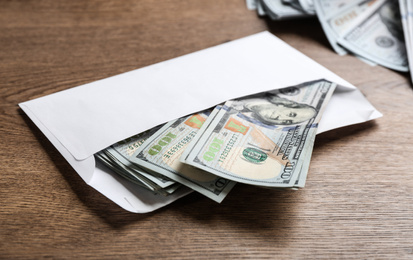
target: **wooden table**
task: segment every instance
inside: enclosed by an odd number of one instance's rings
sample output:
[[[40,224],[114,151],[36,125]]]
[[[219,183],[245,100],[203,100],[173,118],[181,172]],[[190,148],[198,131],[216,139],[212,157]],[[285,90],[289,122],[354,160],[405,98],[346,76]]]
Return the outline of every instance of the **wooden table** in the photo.
[[[413,259],[413,94],[409,76],[378,66],[372,67],[351,56],[339,56],[333,52],[317,19],[274,21],[258,17],[254,11],[248,11],[243,0],[220,0],[142,1],[122,0],[22,1],[0,1],[0,142],[2,146],[0,150],[0,258],[95,258],[99,259],[128,258],[185,259],[212,258],[348,259]],[[267,30],[358,87],[368,99],[384,116],[377,120],[324,133],[317,137],[306,188],[298,191],[274,191],[238,184],[221,205],[200,195],[192,194],[150,214],[134,214],[124,211],[85,183],[23,112],[17,107],[18,103],[169,59],[259,32]]]

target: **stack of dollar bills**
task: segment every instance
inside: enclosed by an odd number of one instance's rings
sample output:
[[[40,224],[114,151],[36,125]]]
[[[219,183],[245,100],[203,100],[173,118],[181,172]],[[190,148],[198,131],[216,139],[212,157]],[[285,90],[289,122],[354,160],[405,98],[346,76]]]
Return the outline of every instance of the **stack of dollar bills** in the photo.
[[[116,173],[133,183],[166,197],[184,185],[218,202],[222,201],[237,182],[269,188],[284,188],[295,189],[304,187],[307,176],[317,128],[323,112],[337,84],[322,80],[256,94],[228,101],[213,108],[176,119],[119,142],[97,153],[96,158]]]
[[[371,65],[380,65],[398,71],[405,72],[409,70],[409,60],[411,60],[412,14],[412,0],[246,0],[248,9],[256,9],[259,15],[267,15],[272,19],[280,19],[306,17],[313,15],[317,16],[326,35],[335,52],[341,55],[352,54]]]

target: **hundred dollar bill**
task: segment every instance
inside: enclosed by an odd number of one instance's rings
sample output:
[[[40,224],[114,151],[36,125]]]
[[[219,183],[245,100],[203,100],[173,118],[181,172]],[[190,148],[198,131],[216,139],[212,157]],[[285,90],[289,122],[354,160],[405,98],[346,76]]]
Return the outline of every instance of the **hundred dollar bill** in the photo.
[[[300,170],[298,177],[293,187],[294,188],[304,188],[306,182],[310,164],[311,160],[312,152],[314,147],[315,137],[315,133],[308,141],[308,149],[303,153],[302,157],[303,163]]]
[[[136,184],[148,190],[152,191],[157,194],[160,194],[164,196],[167,196],[171,194],[183,185],[176,183],[163,188],[149,180],[145,178],[145,177],[134,171],[129,169],[122,164],[116,161],[112,156],[108,155],[102,151],[96,154],[95,153],[96,158],[114,172],[121,176],[132,183]]]
[[[290,18],[307,17],[310,15],[309,14],[299,10],[291,6],[292,5],[283,4],[282,0],[261,0],[260,2],[265,12],[271,19],[276,20]]]
[[[399,6],[397,0],[380,1],[380,4],[368,12],[368,16],[348,29],[337,41],[342,46],[352,52],[385,67],[400,71],[408,71],[408,67],[406,51],[402,29]]]
[[[337,39],[341,37],[343,32],[352,26],[357,19],[365,13],[373,8],[384,0],[336,0],[314,0],[314,4],[318,18],[329,41],[335,51],[336,52],[341,55],[347,54],[347,51],[337,43]]]
[[[406,4],[404,5],[406,8],[407,14],[406,12],[407,22],[406,37],[409,38],[408,51],[409,63],[412,83],[413,81],[413,70],[411,69],[413,65],[413,39],[413,2],[408,0],[405,0]]]
[[[268,187],[294,187],[301,171],[307,166],[302,159],[309,159],[308,153],[312,148],[318,124],[323,111],[335,88],[336,84],[322,80],[287,88],[259,94],[226,102],[212,122],[205,128],[201,129],[196,138],[189,146],[181,161],[214,174],[221,177],[243,183]],[[302,172],[304,177],[306,172]]]
[[[222,201],[235,184],[234,182],[182,163],[179,160],[182,153],[204,123],[210,123],[207,119],[209,114],[208,111],[180,118],[172,121],[166,124],[143,143],[135,152],[131,160],[135,163],[146,168],[159,173],[196,191],[218,202]],[[214,117],[218,110],[216,108],[210,117]]]
[[[301,12],[313,15],[315,14],[315,12],[312,0],[282,0],[282,3],[290,6],[300,11]]]
[[[96,159],[114,172],[118,174],[120,176],[135,184],[152,191],[156,191],[157,189],[156,185],[151,185],[151,183],[148,183],[141,179],[139,175],[135,175],[127,173],[126,172],[122,167],[122,166],[113,162],[106,154],[101,151],[95,154]]]
[[[315,140],[315,134],[311,140],[309,138],[309,145],[307,146],[311,147],[302,153],[304,154],[301,155],[303,162],[301,166],[301,169],[299,169],[298,176],[296,180],[294,185],[290,188],[274,187],[270,189],[291,189],[296,190],[300,188],[304,188],[306,181],[310,164],[313,149]]]
[[[158,174],[151,173],[133,164],[129,159],[133,154],[133,153],[149,136],[160,128],[160,126],[154,128],[121,141],[103,150],[96,154],[96,158],[116,173],[128,180],[145,188],[163,195],[167,195],[179,188],[180,184],[176,185],[176,183]]]
[[[312,0],[298,0],[298,2],[299,2],[302,9],[306,12],[310,14],[315,14],[315,12],[314,1]]]
[[[104,150],[104,152],[112,156],[119,162],[126,166],[129,169],[143,176],[163,188],[167,187],[174,184],[175,182],[164,176],[139,167],[131,161],[131,159],[134,153],[150,136],[161,128],[161,126],[157,126],[144,132],[131,137],[127,139],[121,141]]]
[[[152,172],[146,169],[144,170],[131,162],[115,151],[113,148],[109,147],[102,152],[115,164],[119,165],[125,172],[127,174],[135,176],[139,176],[143,181],[154,183],[158,187],[165,188],[176,183],[167,178],[158,174]]]
[[[413,60],[413,47],[412,42],[413,44],[413,2],[410,0],[399,0],[400,11],[401,15],[402,22],[405,41],[407,52],[407,56],[410,70],[410,74],[412,82],[413,82],[413,72],[412,68]]]
[[[289,6],[301,12],[305,12],[304,11],[298,0],[282,0],[281,3],[285,5]]]
[[[256,10],[257,8],[257,1],[259,0],[246,0],[246,5],[249,10]]]
[[[257,14],[260,16],[265,16],[266,14],[266,12],[263,5],[262,0],[256,0],[256,6]]]

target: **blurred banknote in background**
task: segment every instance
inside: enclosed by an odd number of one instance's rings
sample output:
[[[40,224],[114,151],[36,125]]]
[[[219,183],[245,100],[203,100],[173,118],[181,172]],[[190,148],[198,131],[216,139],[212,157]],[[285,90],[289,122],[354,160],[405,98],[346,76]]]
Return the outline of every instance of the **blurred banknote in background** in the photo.
[[[314,16],[315,14],[314,4],[312,0],[246,0],[247,8],[251,10],[256,10],[258,15],[263,16],[268,15],[271,19],[275,20],[296,18]]]
[[[257,11],[260,16],[267,16],[274,20],[300,18],[317,16],[328,40],[336,53],[343,55],[350,53],[371,65],[377,64],[398,71],[405,72],[409,70],[409,62],[412,62],[411,54],[412,50],[411,44],[412,38],[412,1],[407,0],[289,0],[246,0],[248,9]]]
[[[409,64],[413,64],[413,48],[412,44],[413,38],[413,1],[409,0],[399,0],[401,18],[402,22],[402,26],[403,30],[407,53],[407,59]],[[413,73],[412,69],[410,69],[410,74],[413,81]]]

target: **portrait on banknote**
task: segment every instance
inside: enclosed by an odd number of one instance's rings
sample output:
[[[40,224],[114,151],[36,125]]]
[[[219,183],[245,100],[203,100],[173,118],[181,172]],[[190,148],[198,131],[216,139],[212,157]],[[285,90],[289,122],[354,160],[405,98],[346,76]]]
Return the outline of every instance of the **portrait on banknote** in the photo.
[[[401,17],[400,10],[396,1],[388,1],[381,7],[379,11],[379,15],[381,20],[393,37],[397,38],[400,41],[404,42],[403,28],[401,22]],[[385,45],[382,47],[386,47],[386,41],[380,45]]]
[[[188,152],[184,157],[185,163],[212,173],[223,178],[238,182],[268,187],[294,187],[295,183],[300,183],[300,176],[305,178],[318,124],[321,118],[321,114],[333,92],[336,85],[324,80],[318,80],[284,88],[227,101],[215,116],[198,133]]]
[[[275,94],[266,94],[265,96],[258,98],[254,98],[239,100],[235,106],[244,116],[248,117],[253,121],[257,120],[263,124],[268,125],[283,125],[283,126],[300,124],[314,117],[317,113],[316,109],[309,105],[300,103],[280,97]]]

